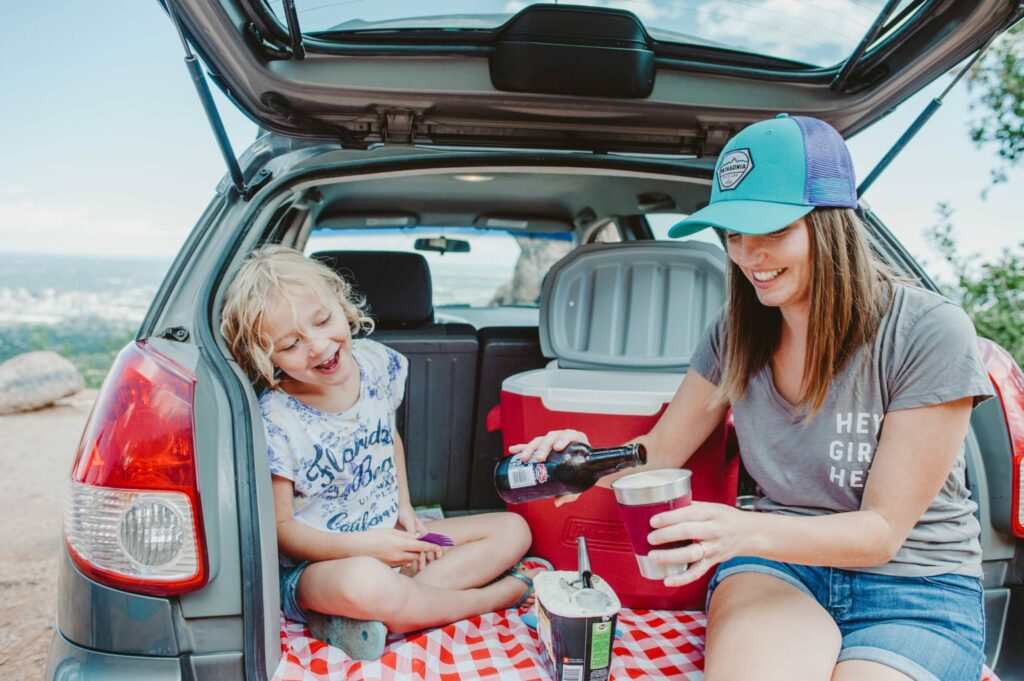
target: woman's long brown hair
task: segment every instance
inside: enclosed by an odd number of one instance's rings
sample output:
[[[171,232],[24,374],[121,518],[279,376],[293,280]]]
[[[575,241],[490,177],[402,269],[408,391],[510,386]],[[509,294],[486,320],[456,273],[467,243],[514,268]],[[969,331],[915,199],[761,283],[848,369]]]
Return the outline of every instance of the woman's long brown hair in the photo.
[[[797,411],[813,417],[824,405],[832,381],[846,365],[858,349],[872,340],[888,305],[896,275],[870,248],[857,215],[852,209],[818,208],[806,216],[810,242],[811,277],[809,294],[810,311],[803,376]],[[754,288],[738,266],[729,261],[729,300],[723,329],[724,371],[713,402],[720,404],[735,402],[743,397],[751,380],[769,363],[781,340],[782,318],[779,308],[763,306],[759,301]]]

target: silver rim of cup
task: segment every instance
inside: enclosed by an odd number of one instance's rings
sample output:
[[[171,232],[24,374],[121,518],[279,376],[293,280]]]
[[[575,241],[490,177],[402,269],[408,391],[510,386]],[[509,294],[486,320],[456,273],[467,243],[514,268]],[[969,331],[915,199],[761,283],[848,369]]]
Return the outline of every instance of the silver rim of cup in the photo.
[[[684,469],[654,469],[631,474],[615,480],[611,485],[618,503],[629,506],[645,505],[664,502],[682,497],[690,493],[691,485],[691,471]]]
[[[645,578],[650,579],[663,579],[667,577],[682,574],[689,566],[685,563],[680,564],[656,563],[648,556],[635,555],[641,575]]]

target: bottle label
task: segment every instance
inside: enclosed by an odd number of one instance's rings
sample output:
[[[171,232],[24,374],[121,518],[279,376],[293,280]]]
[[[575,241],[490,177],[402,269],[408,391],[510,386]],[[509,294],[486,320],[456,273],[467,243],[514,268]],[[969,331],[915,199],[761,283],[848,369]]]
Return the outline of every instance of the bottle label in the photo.
[[[517,459],[509,463],[507,475],[510,489],[516,489],[533,486],[546,482],[548,478],[548,474],[546,466],[542,463],[530,463],[521,461]]]

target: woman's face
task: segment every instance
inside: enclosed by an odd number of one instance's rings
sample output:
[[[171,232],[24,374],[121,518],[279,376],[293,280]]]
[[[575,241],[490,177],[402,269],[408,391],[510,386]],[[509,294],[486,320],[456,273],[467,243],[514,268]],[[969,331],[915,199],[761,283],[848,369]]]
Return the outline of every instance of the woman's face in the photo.
[[[802,218],[782,229],[766,235],[748,235],[726,231],[728,257],[737,265],[754,288],[760,302],[767,307],[794,308],[806,307],[809,303],[811,269],[810,252],[810,238],[806,221]]]

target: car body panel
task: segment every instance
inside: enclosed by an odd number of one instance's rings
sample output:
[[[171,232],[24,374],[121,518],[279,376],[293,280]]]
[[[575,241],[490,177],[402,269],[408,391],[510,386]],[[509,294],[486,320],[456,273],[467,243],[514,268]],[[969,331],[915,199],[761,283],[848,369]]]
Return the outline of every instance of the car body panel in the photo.
[[[660,59],[653,91],[648,98],[574,97],[564,95],[499,91],[492,85],[486,49],[482,57],[422,45],[418,51],[373,53],[372,45],[356,53],[337,53],[327,44],[308,38],[306,59],[276,59],[251,38],[249,5],[241,0],[167,0],[225,93],[264,128],[287,136],[348,140],[361,145],[375,142],[650,151],[715,155],[733,134],[752,122],[781,111],[822,117],[847,137],[870,124],[980,47],[1019,16],[1020,8],[1004,0],[956,1],[929,8],[895,39],[864,56],[876,74],[854,91],[834,91],[830,86],[838,70],[783,71],[706,68],[714,62]]]
[[[62,552],[58,568],[58,588],[57,629],[69,643],[86,648],[124,653],[171,657],[181,653],[175,630],[175,615],[172,604],[168,599],[135,594],[113,589],[97,583],[82,574],[71,562],[66,552]]]
[[[226,176],[175,259],[137,335],[195,374],[194,413],[196,464],[210,581],[199,592],[160,599],[105,587],[84,576],[62,555],[57,623],[45,674],[50,679],[267,679],[281,658],[276,527],[266,446],[256,394],[226,348],[219,332],[219,309],[226,287],[248,252],[266,242],[303,247],[319,211],[360,207],[364,212],[405,202],[428,216],[436,203],[432,221],[474,223],[473,202],[483,211],[515,203],[515,193],[476,185],[460,207],[457,182],[445,190],[443,178],[456,170],[500,174],[562,173],[596,196],[579,201],[549,199],[545,215],[583,235],[587,207],[637,223],[642,184],[649,179],[657,189],[677,188],[675,210],[694,211],[709,189],[715,154],[742,127],[780,111],[821,117],[848,136],[864,128],[970,54],[1022,14],[1020,4],[1003,0],[922,0],[920,22],[869,49],[844,86],[830,87],[840,68],[816,68],[722,51],[704,42],[676,55],[658,55],[653,90],[648,97],[573,96],[496,89],[490,73],[490,46],[400,45],[383,53],[368,40],[360,45],[306,35],[306,58],[293,59],[280,27],[253,15],[254,0],[164,0],[228,97],[267,130],[237,161],[245,184],[262,175],[269,180],[243,195]],[[975,410],[965,452],[968,482],[979,507],[988,635],[986,658],[1005,681],[1024,680],[1024,649],[1016,643],[1024,626],[1018,539],[1009,534],[1010,446],[1001,409],[994,399]],[[888,262],[936,289],[922,269],[866,206],[861,207],[871,241]],[[444,312],[481,326],[537,323],[537,309],[453,309]],[[525,190],[518,204],[536,209],[545,194]],[[544,190],[571,197],[576,187],[552,182]],[[616,189],[625,193],[620,213],[604,197]],[[615,156],[610,151],[657,152],[659,157]],[[650,230],[631,228],[627,238],[650,238]],[[594,190],[601,175],[620,180]],[[466,489],[467,511],[478,510]]]
[[[147,657],[108,653],[77,646],[69,642],[59,632],[54,635],[48,652],[46,664],[46,678],[55,681],[137,681],[142,678],[148,681],[182,681],[181,665],[178,658]]]

